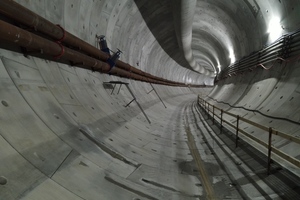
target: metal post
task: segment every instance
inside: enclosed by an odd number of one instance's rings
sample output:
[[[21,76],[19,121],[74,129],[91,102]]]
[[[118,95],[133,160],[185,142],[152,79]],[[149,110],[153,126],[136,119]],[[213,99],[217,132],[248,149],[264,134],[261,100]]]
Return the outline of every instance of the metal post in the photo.
[[[139,103],[136,99],[135,96],[129,87],[128,84],[125,84],[127,88],[131,94],[134,98],[134,99],[138,106],[141,110],[144,115],[149,123],[150,125],[151,123],[151,122],[147,116],[143,109]]]
[[[213,126],[214,124],[214,119],[215,111],[214,113],[215,106],[213,104]]]
[[[208,119],[209,117],[209,103],[206,104],[208,105],[207,111]]]
[[[271,147],[272,143],[271,145],[272,139],[272,129],[273,128],[269,127],[269,134],[268,149],[268,163],[267,170],[267,174],[270,175],[271,165],[271,155],[272,145]]]
[[[122,86],[122,84],[120,84],[119,89],[117,94],[119,94],[120,90]]]
[[[151,93],[153,90],[154,89],[150,90],[147,94]]]
[[[158,97],[164,106],[166,108],[167,108],[163,101],[160,97],[155,89],[152,84],[151,82],[150,84],[151,86]]]
[[[222,133],[223,121],[223,108],[221,111],[221,122],[220,120],[221,124],[220,122],[221,125],[220,130],[221,128],[220,133]]]
[[[129,103],[124,106],[124,107],[128,107],[132,102],[136,100],[135,98],[133,99],[129,102]]]
[[[115,83],[112,91],[111,94],[112,95],[115,89],[116,85]]]
[[[236,149],[238,146],[238,141],[239,137],[238,139],[239,124],[239,117],[240,119],[239,115],[237,115],[237,119],[236,130]]]

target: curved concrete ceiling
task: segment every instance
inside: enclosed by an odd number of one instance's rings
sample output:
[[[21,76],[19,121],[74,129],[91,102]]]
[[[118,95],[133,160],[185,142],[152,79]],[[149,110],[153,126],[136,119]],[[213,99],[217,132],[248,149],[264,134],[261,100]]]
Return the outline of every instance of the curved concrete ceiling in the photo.
[[[71,0],[17,0],[20,4],[56,24],[90,44],[98,47],[95,35],[105,35],[110,49],[114,51],[118,48],[124,51],[120,59],[148,73],[170,80],[191,84],[215,85],[211,88],[175,87],[156,85],[98,73],[30,56],[26,57],[19,53],[0,49],[0,199],[43,199],[47,200],[60,199],[228,199],[299,199],[300,168],[273,156],[271,175],[266,176],[266,150],[241,136],[239,148],[235,148],[235,139],[228,128],[220,134],[220,130],[196,104],[198,94],[214,105],[240,116],[299,138],[300,111],[299,107],[300,91],[298,62],[283,61],[275,64],[268,71],[258,67],[253,71],[221,80],[214,84],[214,76],[234,61],[262,48],[274,41],[283,34],[297,30],[300,26],[300,1],[263,0],[215,0],[211,1],[199,0],[188,1],[178,0]],[[300,155],[300,145],[273,135],[272,145],[297,160]],[[267,141],[267,133],[241,122],[240,127],[257,138]],[[128,83],[129,89],[125,85],[103,84],[110,81],[122,81]],[[228,115],[224,120],[237,122]]]

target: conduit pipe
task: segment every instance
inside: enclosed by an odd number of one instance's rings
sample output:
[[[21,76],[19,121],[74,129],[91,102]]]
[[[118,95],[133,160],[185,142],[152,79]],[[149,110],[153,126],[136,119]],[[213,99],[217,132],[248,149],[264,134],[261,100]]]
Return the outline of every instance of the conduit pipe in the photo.
[[[193,55],[191,44],[192,44],[192,28],[195,11],[197,0],[177,0],[172,4],[173,6],[173,12],[175,28],[177,39],[179,46],[182,50],[184,54],[186,60],[189,64],[191,68],[195,71],[208,76],[212,77],[216,76],[214,74],[198,64],[195,59]]]
[[[17,3],[12,0],[0,0],[0,13],[7,17],[16,21],[26,26],[34,28],[35,31],[38,31],[50,37],[56,41],[63,43],[76,48],[80,50],[85,54],[90,55],[103,61],[107,61],[109,57],[107,54],[99,50],[93,46],[80,39],[66,31],[60,26],[54,24],[31,11]],[[138,69],[130,65],[119,60],[116,63],[116,67],[117,67],[130,72],[159,81],[161,81],[172,84],[179,84],[176,82],[157,77]]]
[[[267,47],[259,51],[253,53],[249,55],[222,70],[218,76],[216,80],[220,80],[229,76],[238,74],[248,70],[252,70],[259,66],[267,70],[274,66],[275,62],[288,62],[299,59],[300,55],[299,56],[300,48],[300,29],[290,34],[285,35],[280,38],[276,41]],[[270,64],[272,65],[268,68],[263,65]]]
[[[146,82],[165,85],[176,86],[186,86],[182,83],[172,83],[155,80],[153,79],[136,74],[131,73],[125,70],[118,68],[112,68],[106,63],[71,49],[63,46],[62,44],[51,41],[41,37],[22,29],[0,20],[0,40],[7,41],[32,50],[42,50],[43,54],[51,56],[55,59],[60,59],[64,61],[66,60],[75,63],[80,63],[80,65],[76,66],[82,68],[118,76],[130,78],[141,81]]]

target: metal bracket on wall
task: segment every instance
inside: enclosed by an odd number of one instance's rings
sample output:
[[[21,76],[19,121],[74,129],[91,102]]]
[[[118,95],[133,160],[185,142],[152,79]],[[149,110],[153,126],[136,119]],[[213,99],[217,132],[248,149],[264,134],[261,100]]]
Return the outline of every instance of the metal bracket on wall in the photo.
[[[152,90],[150,90],[147,94],[151,93],[153,90],[155,92],[159,99],[161,101],[165,108],[167,108],[163,101],[153,86],[151,82],[150,84],[152,88]]]
[[[31,50],[28,49],[24,47],[21,47],[21,52],[23,53],[24,57],[28,58],[29,55],[36,55],[43,54],[43,49]]]
[[[112,95],[116,87],[117,83],[114,83],[114,84],[111,94]],[[118,84],[120,85],[117,93],[118,95],[122,86],[122,84]]]
[[[120,85],[118,93],[119,93],[120,89],[122,85],[125,85],[128,90],[132,96],[133,98],[129,103],[124,106],[124,107],[128,107],[133,101],[135,101],[142,112],[149,123],[150,125],[151,123],[151,122],[141,106],[137,100],[135,96],[129,86],[129,83],[118,81],[112,81],[108,82],[103,82],[103,84],[114,84],[114,86],[111,94],[113,94],[114,88],[115,90],[116,85]]]

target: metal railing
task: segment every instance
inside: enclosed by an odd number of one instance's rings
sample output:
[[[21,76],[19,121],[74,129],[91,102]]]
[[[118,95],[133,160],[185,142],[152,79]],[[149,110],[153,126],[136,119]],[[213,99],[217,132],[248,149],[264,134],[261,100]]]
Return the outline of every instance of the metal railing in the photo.
[[[275,154],[283,159],[300,168],[300,160],[297,159],[280,150],[272,145],[272,136],[275,135],[295,143],[300,144],[300,138],[295,137],[285,133],[277,130],[271,127],[268,127],[255,122],[235,114],[229,112],[215,106],[209,103],[203,99],[198,96],[198,103],[207,113],[207,114],[212,116],[212,121],[214,125],[217,118],[219,119],[221,134],[224,124],[226,124],[234,129],[235,129],[235,134],[236,138],[235,143],[236,147],[238,147],[239,134],[243,134],[246,138],[250,138],[250,139],[264,147],[268,149],[267,171],[268,175],[270,174],[271,164],[271,153]],[[263,130],[268,136],[268,143],[243,130],[239,126],[241,121]],[[224,115],[230,116],[234,118],[236,122],[232,123],[224,119]]]

